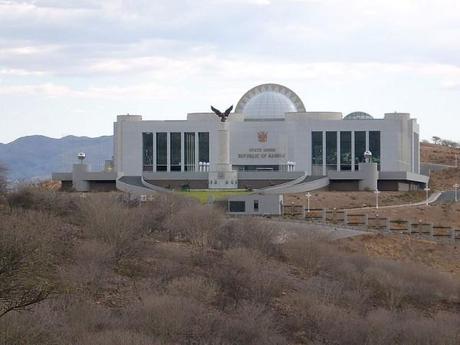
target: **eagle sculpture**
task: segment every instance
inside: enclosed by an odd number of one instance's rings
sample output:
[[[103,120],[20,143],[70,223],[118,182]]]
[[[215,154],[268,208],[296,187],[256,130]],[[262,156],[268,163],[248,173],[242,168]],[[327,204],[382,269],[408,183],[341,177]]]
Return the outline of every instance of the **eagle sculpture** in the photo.
[[[221,122],[226,122],[227,119],[229,115],[233,109],[233,105],[230,107],[223,113],[217,109],[212,106],[211,105],[211,109],[219,118],[220,116]]]

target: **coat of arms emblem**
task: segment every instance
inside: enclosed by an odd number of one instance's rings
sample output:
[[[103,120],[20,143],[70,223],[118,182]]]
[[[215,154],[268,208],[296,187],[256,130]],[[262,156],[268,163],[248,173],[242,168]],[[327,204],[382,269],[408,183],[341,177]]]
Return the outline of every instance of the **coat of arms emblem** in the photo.
[[[266,143],[268,140],[268,132],[262,131],[257,133],[258,141],[261,143]]]

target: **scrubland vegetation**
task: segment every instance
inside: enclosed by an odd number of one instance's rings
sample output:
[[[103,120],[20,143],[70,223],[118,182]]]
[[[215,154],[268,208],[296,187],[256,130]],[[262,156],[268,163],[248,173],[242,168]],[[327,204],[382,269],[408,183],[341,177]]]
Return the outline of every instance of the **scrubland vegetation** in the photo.
[[[25,188],[5,196],[0,211],[0,345],[70,344],[115,345],[196,344],[230,345],[299,344],[405,344],[460,344],[459,283],[448,276],[422,266],[354,254],[317,235],[283,236],[282,226],[256,219],[227,219],[221,212],[189,199],[160,194],[151,202],[140,205],[117,194],[92,194],[84,195],[59,193],[33,188]]]

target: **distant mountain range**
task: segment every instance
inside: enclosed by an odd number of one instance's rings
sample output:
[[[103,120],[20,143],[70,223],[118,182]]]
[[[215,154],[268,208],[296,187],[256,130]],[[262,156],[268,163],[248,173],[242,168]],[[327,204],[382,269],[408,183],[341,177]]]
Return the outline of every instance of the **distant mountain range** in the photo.
[[[67,136],[60,139],[56,139],[43,136],[36,135],[30,136],[22,137],[8,144],[0,144],[0,163],[6,166],[8,170],[8,179],[11,181],[27,181],[35,179],[45,179],[50,178],[52,172],[60,172],[71,171],[73,164],[78,162],[77,155],[80,152],[85,152],[87,157],[85,162],[91,166],[92,170],[102,170],[105,160],[112,159],[113,151],[113,136],[104,136],[93,138],[85,137]]]

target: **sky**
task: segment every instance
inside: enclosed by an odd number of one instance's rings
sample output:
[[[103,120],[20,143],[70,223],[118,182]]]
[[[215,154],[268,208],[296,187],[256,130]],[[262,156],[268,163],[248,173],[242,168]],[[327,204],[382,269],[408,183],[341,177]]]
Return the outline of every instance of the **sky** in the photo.
[[[150,120],[185,119],[187,113],[208,111],[211,104],[221,109],[236,103],[247,90],[259,84],[271,82],[285,85],[297,93],[303,101],[307,111],[339,111],[345,114],[355,111],[365,111],[378,118],[387,112],[409,112],[421,124],[421,137],[427,139],[434,135],[460,142],[460,0],[345,0],[40,0],[0,0],[0,143],[10,142],[21,136],[38,134],[56,137],[71,135],[98,136],[111,134],[116,114],[139,114]]]

